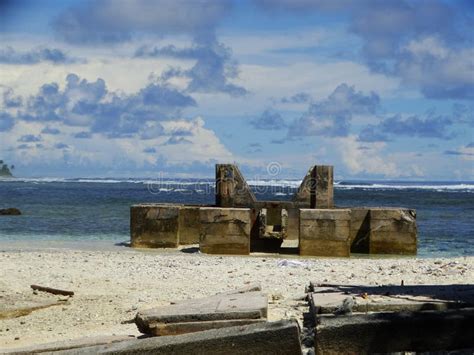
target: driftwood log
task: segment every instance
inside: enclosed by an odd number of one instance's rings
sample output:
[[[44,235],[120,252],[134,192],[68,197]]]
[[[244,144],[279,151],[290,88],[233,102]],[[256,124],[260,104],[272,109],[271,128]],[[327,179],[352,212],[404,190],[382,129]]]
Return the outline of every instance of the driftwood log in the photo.
[[[34,290],[51,293],[51,294],[68,296],[72,296],[74,295],[74,291],[70,291],[58,289],[47,287],[36,285],[31,285],[30,287]]]

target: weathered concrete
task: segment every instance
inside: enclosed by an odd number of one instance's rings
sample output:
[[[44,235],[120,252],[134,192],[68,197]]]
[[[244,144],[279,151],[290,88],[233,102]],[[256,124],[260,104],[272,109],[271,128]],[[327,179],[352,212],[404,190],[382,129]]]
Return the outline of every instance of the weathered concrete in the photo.
[[[314,315],[333,313],[347,297],[352,297],[354,301],[352,312],[382,312],[436,310],[440,311],[450,309],[474,307],[474,288],[469,285],[450,285],[382,286],[346,285],[322,284],[315,282],[311,282],[308,291],[308,298],[311,310]]]
[[[216,206],[148,204],[131,206],[131,238],[133,247],[174,247],[178,245],[195,244],[199,242],[202,252],[217,254],[247,254],[251,251],[268,252],[278,252],[285,239],[300,242],[300,255],[331,256],[348,256],[350,252],[356,253],[416,255],[417,247],[416,211],[410,209],[396,208],[370,207],[351,208],[350,220],[345,219],[344,209],[334,209],[333,166],[317,165],[311,167],[291,201],[258,201],[237,166],[233,164],[216,164]],[[329,211],[327,212],[308,212],[308,217],[300,218],[300,209],[308,210]],[[350,245],[349,252],[346,244]]]
[[[250,208],[254,206],[256,199],[252,191],[237,166],[233,164],[216,164],[216,206],[223,207],[246,207]]]
[[[163,355],[180,354],[213,355],[226,355],[230,354],[243,355],[277,354],[286,355],[302,355],[299,328],[297,321],[277,321],[279,322],[264,323],[216,329],[174,336],[153,337],[144,339],[138,339],[107,345],[84,348],[61,352],[58,354],[105,354],[138,355],[159,354]]]
[[[201,252],[212,254],[231,254],[248,255],[250,251],[251,210],[246,208],[216,208],[200,208],[200,248]]]
[[[329,209],[334,207],[334,203],[333,172],[333,166],[323,165],[318,165],[314,167],[312,174],[313,181],[311,195],[311,202],[310,204],[311,208],[325,209]]]
[[[225,320],[231,325],[230,321],[240,320],[244,323],[245,320],[251,320],[246,323],[251,323],[257,320],[265,320],[267,316],[268,301],[267,296],[259,291],[230,294],[222,294],[204,298],[191,300],[168,306],[155,308],[139,312],[136,316],[135,322],[139,330],[145,334],[158,335],[179,334],[194,331],[204,330],[216,327],[221,327],[226,325]],[[185,323],[194,323],[190,325]],[[202,326],[200,330],[200,323]]]
[[[370,208],[351,208],[350,240],[352,253],[369,253],[370,235]]]
[[[142,204],[131,206],[131,247],[162,248],[176,248],[179,243],[179,213],[180,205],[150,204]]]
[[[43,353],[54,353],[56,354],[61,351],[75,349],[80,349],[77,351],[83,351],[79,348],[86,348],[98,345],[103,345],[110,344],[122,341],[130,341],[133,337],[124,335],[120,336],[105,336],[89,337],[57,342],[49,343],[40,345],[21,348],[6,350],[8,351],[1,351],[2,354],[17,355],[22,355]]]
[[[346,257],[350,256],[350,225],[351,211],[348,209],[300,209],[300,236],[299,243],[300,255],[323,256],[335,256]]]
[[[200,227],[200,223],[199,210],[201,206],[182,206],[179,211],[179,245],[197,244],[199,243]]]
[[[412,209],[392,208],[370,208],[370,245],[369,252],[372,254],[409,254],[416,255],[417,249],[417,238],[416,215],[416,211]]]
[[[346,316],[319,316],[316,330],[315,341],[317,354],[326,354],[349,353],[357,354],[402,352],[407,351],[417,351],[421,352],[470,348],[474,347],[474,307],[456,310],[411,312],[397,312],[369,314]]]
[[[311,200],[311,194],[315,187],[314,174],[315,166],[311,166],[302,181],[299,187],[292,200],[295,204],[301,208],[309,208]]]

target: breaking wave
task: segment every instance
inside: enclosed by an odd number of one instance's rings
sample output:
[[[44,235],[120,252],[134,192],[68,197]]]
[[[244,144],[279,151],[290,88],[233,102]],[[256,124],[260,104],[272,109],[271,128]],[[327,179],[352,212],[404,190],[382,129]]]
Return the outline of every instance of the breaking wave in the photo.
[[[131,178],[57,178],[44,177],[40,178],[0,178],[0,182],[21,182],[37,184],[50,183],[78,183],[101,184],[139,184],[150,185],[162,191],[183,191],[189,188],[192,190],[202,192],[204,186],[214,187],[215,183],[212,179],[161,179],[143,178],[139,179]],[[348,190],[358,189],[367,190],[409,190],[411,189],[418,190],[449,191],[474,192],[474,182],[397,182],[393,181],[389,182],[371,181],[337,181],[335,184],[335,189]],[[253,187],[262,187],[266,186],[296,189],[300,186],[302,180],[283,179],[279,180],[275,179],[267,180],[262,179],[256,180],[248,180],[248,184]]]

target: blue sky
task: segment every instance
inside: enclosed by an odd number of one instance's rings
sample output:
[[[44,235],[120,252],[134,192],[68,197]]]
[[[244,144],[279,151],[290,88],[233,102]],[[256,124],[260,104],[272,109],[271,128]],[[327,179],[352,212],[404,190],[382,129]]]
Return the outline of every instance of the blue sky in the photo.
[[[237,162],[248,176],[267,177],[267,166],[274,161],[281,166],[280,178],[299,178],[312,164],[332,164],[339,179],[474,180],[474,6],[472,1],[284,0],[215,1],[205,0],[145,0],[57,1],[7,0],[0,3],[0,158],[14,164],[20,176],[155,176],[159,174],[191,177],[212,176],[215,162]]]

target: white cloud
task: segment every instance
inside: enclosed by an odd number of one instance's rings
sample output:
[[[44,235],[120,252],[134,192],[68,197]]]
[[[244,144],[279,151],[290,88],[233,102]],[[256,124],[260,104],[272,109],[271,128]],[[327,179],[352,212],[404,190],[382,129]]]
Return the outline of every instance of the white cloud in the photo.
[[[18,139],[25,134],[39,135],[45,124],[37,122],[18,122],[10,132],[0,132],[0,140],[2,144],[0,150],[2,157],[20,167],[29,165],[30,174],[34,174],[35,169],[39,167],[62,167],[67,175],[67,166],[105,171],[116,176],[122,175],[120,169],[136,167],[138,172],[165,160],[167,165],[182,166],[190,165],[196,162],[212,164],[211,161],[231,162],[235,160],[234,156],[220,141],[213,131],[205,127],[204,119],[198,117],[191,121],[179,119],[161,122],[165,129],[164,135],[148,140],[141,140],[134,138],[107,139],[96,133],[89,139],[72,138],[74,134],[80,132],[79,128],[57,124],[53,126],[62,132],[55,135],[42,135],[42,141],[38,143],[31,143],[27,144],[28,149],[20,149]],[[179,129],[186,129],[191,133],[186,137],[186,143],[165,145],[172,133]],[[54,146],[60,143],[66,144],[68,148],[58,149]],[[155,148],[156,153],[144,153],[145,148]]]
[[[352,135],[351,136],[340,138],[336,138],[333,140],[337,143],[337,148],[340,154],[340,158],[351,174],[355,175],[360,174],[371,174],[382,175],[386,177],[398,177],[402,175],[396,163],[388,157],[381,155],[381,151],[385,148],[386,144],[382,142],[378,142],[367,144],[358,142],[356,136]]]

